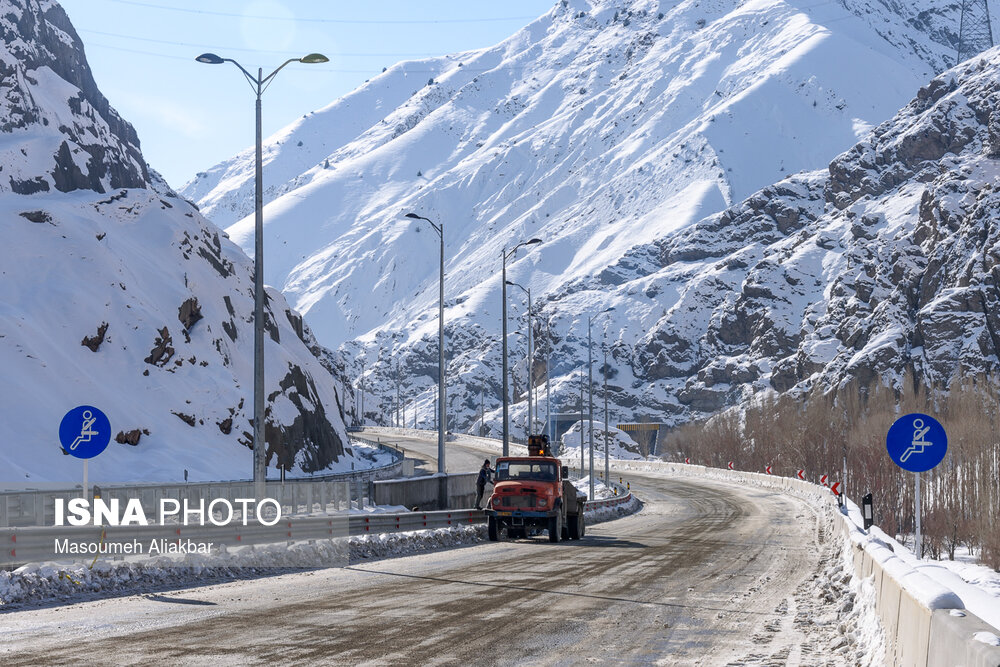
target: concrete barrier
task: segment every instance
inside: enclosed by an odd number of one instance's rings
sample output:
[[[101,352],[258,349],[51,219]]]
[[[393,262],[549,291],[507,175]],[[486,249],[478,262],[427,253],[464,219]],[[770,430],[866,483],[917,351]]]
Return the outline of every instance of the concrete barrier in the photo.
[[[463,473],[437,474],[404,479],[375,481],[372,486],[375,505],[387,505],[404,506],[408,508],[418,507],[423,510],[466,508],[473,506],[475,499],[475,483],[478,473]],[[449,507],[438,507],[443,484]]]
[[[991,635],[997,637],[996,629],[977,618],[959,610],[936,610],[932,614],[928,644],[928,665],[962,665],[966,667],[1000,667],[1000,648],[975,638],[987,639]]]

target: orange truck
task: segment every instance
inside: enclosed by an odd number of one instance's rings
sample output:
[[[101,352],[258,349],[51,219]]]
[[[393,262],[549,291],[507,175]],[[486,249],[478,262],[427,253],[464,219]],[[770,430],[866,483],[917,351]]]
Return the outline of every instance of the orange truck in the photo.
[[[577,540],[585,536],[584,505],[588,499],[568,480],[568,467],[561,465],[560,461],[552,456],[547,436],[529,436],[528,456],[510,456],[497,458],[493,492],[487,504],[488,536],[491,541],[497,541],[504,534],[511,538],[528,537],[547,531],[550,543],[563,539]]]

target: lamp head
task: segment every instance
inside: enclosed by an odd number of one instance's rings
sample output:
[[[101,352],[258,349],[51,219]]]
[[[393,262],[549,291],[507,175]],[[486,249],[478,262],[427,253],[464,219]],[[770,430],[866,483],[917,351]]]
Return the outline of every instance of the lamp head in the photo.
[[[196,61],[207,64],[220,64],[226,61],[219,56],[213,53],[203,53],[196,58]]]
[[[311,53],[299,59],[300,62],[307,64],[314,64],[325,63],[329,61],[327,57],[322,54],[316,53]]]
[[[405,217],[413,219],[423,219],[422,217],[414,213],[410,212],[405,214]]]
[[[525,242],[525,245],[529,245],[542,243],[542,240],[538,238],[534,238]]]

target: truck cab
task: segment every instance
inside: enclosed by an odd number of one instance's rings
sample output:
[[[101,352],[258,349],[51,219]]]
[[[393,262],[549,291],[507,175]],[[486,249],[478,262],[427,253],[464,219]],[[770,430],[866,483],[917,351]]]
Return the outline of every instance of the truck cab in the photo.
[[[527,537],[547,531],[550,542],[557,542],[561,539],[580,539],[584,534],[584,505],[587,496],[577,491],[568,478],[568,469],[556,458],[552,456],[547,437],[543,435],[529,437],[529,455],[497,458],[493,493],[487,504],[488,531],[489,539],[496,542],[503,533],[512,538]]]

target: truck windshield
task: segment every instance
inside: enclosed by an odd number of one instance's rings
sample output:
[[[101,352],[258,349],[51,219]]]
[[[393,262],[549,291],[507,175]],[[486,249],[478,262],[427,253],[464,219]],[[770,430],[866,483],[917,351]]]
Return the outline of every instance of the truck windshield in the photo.
[[[504,461],[497,464],[496,481],[521,480],[554,481],[558,478],[555,464],[548,462],[510,461]]]

